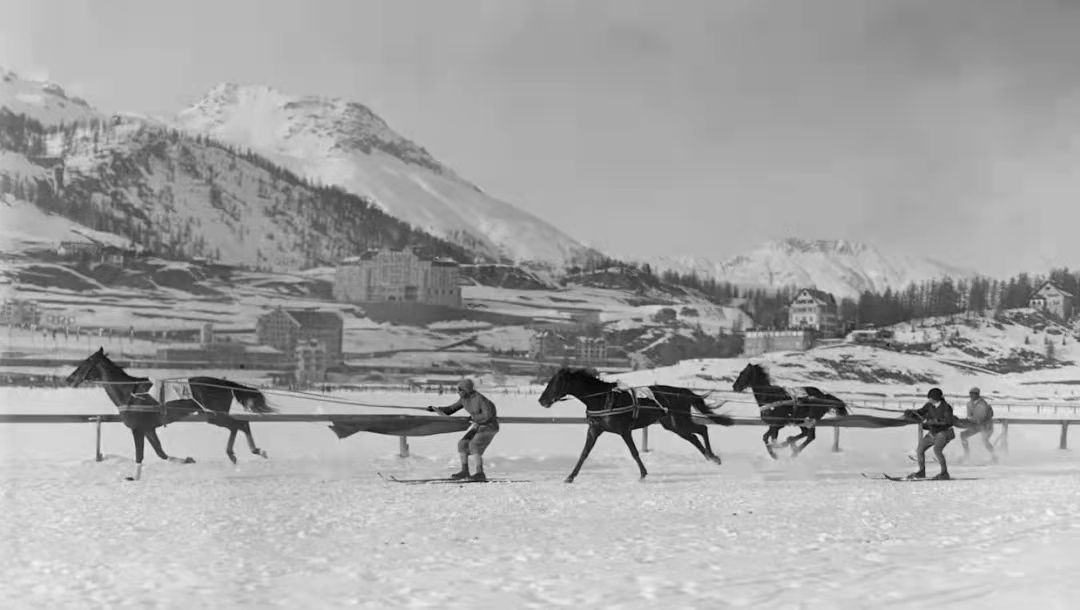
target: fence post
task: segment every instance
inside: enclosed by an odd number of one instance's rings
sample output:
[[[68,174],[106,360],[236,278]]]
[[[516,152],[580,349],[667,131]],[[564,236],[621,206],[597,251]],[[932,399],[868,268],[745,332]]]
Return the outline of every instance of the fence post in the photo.
[[[409,447],[407,439],[407,436],[399,436],[399,457],[405,458],[409,456]]]
[[[833,441],[832,452],[836,453],[840,452],[840,430],[839,426],[834,426],[833,429],[834,433],[833,437]]]
[[[95,460],[99,462],[103,461],[103,455],[101,449],[101,430],[102,418],[99,416],[94,418],[96,423],[96,437]]]
[[[1068,431],[1069,423],[1068,421],[1061,421],[1061,429],[1059,445],[1059,450],[1067,450],[1067,435]]]
[[[1009,422],[1005,420],[1002,424],[1002,435],[1000,440],[1001,448],[1003,452],[1008,453],[1008,440]]]
[[[648,433],[649,427],[647,426],[642,429],[642,447],[641,452],[649,452],[648,443]]]

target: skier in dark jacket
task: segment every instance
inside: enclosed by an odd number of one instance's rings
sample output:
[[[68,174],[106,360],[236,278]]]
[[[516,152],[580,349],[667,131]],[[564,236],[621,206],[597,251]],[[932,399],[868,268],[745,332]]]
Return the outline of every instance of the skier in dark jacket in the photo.
[[[496,409],[494,403],[477,391],[471,379],[463,379],[458,385],[459,400],[449,406],[441,407],[427,406],[428,410],[446,415],[450,415],[463,408],[468,412],[472,423],[465,435],[458,441],[458,449],[461,460],[461,470],[450,477],[456,479],[468,479],[474,481],[486,481],[486,476],[484,472],[482,455],[499,429]],[[470,460],[472,464],[472,474],[470,477]]]
[[[927,395],[928,401],[921,409],[905,411],[905,416],[921,421],[921,426],[926,432],[919,442],[916,450],[917,454],[918,470],[910,474],[907,478],[925,478],[925,452],[932,447],[935,455],[940,465],[940,473],[933,478],[937,480],[946,480],[950,478],[943,450],[948,443],[955,438],[954,426],[954,416],[952,407],[945,399],[942,391],[935,387],[930,390]]]

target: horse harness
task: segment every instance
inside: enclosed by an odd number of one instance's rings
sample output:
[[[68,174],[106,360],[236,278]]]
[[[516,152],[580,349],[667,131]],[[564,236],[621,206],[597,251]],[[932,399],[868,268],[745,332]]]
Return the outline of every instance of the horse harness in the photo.
[[[604,392],[605,396],[604,409],[599,411],[587,411],[586,415],[588,418],[608,416],[631,412],[634,420],[638,419],[641,408],[652,409],[659,409],[666,413],[669,411],[661,402],[652,397],[651,400],[656,405],[644,404],[638,399],[646,397],[639,397],[634,388],[621,388],[617,387]],[[623,406],[618,407],[614,406],[617,394],[623,392],[629,394],[631,399],[631,405]]]

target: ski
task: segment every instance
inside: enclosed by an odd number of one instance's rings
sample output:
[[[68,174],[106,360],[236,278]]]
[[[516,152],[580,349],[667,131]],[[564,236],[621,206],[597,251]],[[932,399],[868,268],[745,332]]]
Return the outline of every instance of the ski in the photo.
[[[391,482],[406,484],[460,484],[483,483],[507,483],[530,482],[526,480],[490,478],[483,481],[477,481],[465,479],[454,479],[446,477],[434,478],[400,479],[392,475],[385,476],[381,473],[377,473],[379,477]]]
[[[862,473],[863,477],[876,480],[887,480],[897,482],[927,482],[954,481],[979,480],[979,477],[952,477],[940,480],[930,477],[910,479],[906,477],[900,477],[883,473],[876,474]]]

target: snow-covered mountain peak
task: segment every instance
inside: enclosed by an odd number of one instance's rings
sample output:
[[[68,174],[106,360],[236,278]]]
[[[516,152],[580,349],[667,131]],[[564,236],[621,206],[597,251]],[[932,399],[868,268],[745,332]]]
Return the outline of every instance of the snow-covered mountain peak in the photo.
[[[856,297],[864,291],[883,292],[887,289],[900,290],[911,284],[947,276],[959,279],[974,276],[975,272],[924,258],[885,250],[869,244],[847,240],[809,240],[797,238],[788,238],[764,243],[753,249],[719,262],[703,258],[685,257],[658,258],[645,261],[658,271],[669,270],[749,287],[779,288],[786,286],[801,288],[812,287],[827,291],[838,297]]]
[[[0,67],[0,107],[4,107],[15,114],[23,114],[36,120],[44,125],[51,125],[102,118],[101,114],[81,98],[67,94],[59,84],[49,81],[27,79],[10,70]]]
[[[486,255],[518,260],[537,260],[562,265],[579,257],[587,248],[548,223],[487,194],[440,163],[423,148],[398,134],[383,120],[362,103],[335,98],[290,95],[267,86],[226,83],[215,86],[197,102],[177,115],[179,127],[242,147],[249,148],[306,177],[366,197],[392,215],[429,232]]]

